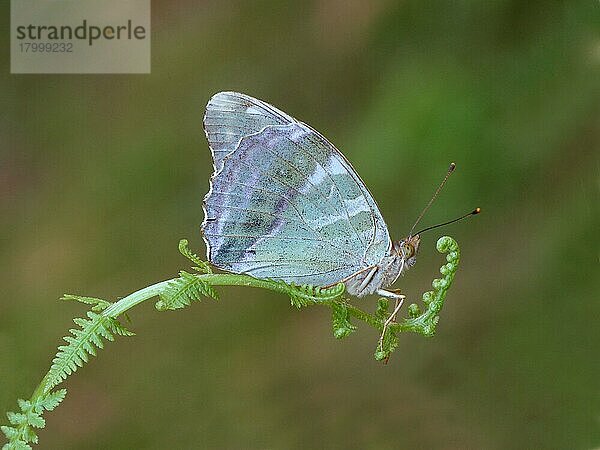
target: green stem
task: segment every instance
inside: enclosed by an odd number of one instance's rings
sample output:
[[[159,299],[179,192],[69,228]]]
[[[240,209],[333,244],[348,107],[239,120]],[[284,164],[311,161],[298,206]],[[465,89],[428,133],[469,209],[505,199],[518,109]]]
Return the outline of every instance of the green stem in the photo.
[[[285,294],[289,293],[290,287],[284,284],[269,280],[259,279],[246,275],[232,274],[212,274],[207,274],[195,275],[212,286],[242,286],[266,289]],[[145,301],[160,295],[174,279],[169,279],[144,288],[130,294],[111,305],[102,311],[101,315],[112,318],[116,318],[135,306]],[[45,394],[49,374],[46,374],[34,391],[31,398],[33,400],[38,398]]]
[[[242,286],[266,289],[285,294],[289,294],[290,290],[289,285],[270,280],[262,279],[258,279],[247,275],[233,274],[201,274],[196,276],[212,286]],[[144,301],[159,295],[175,279],[171,279],[154,284],[131,294],[114,303],[103,311],[102,314],[109,317],[116,318],[134,306]]]
[[[133,293],[123,298],[106,308],[101,314],[108,317],[115,318],[122,314],[133,307],[147,300],[157,296],[167,287],[169,282],[173,281],[173,279],[160,282],[144,288]]]

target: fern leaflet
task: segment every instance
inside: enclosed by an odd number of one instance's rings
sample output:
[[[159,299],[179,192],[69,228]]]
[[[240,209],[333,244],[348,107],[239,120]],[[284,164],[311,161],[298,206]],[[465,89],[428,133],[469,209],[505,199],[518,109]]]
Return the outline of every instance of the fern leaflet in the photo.
[[[289,295],[291,304],[299,308],[320,303],[326,303],[339,298],[345,291],[345,286],[343,283],[339,283],[331,287],[326,288],[317,286],[289,284],[282,281],[272,281],[279,283],[285,287],[284,291]]]
[[[102,311],[112,304],[111,302],[98,298],[81,296],[69,294],[64,294],[61,300],[66,300],[77,301],[85,304],[92,305],[91,311],[100,312]]]
[[[69,332],[73,335],[62,338],[68,343],[58,347],[58,352],[55,357],[47,376],[47,382],[45,388],[46,393],[65,379],[88,361],[90,356],[96,356],[96,348],[104,348],[103,338],[109,341],[114,341],[114,335],[131,336],[135,334],[128,330],[114,318],[88,311],[87,315],[88,319],[80,318],[76,318],[72,320],[82,329],[70,329]]]
[[[356,330],[356,327],[351,324],[349,320],[350,316],[347,306],[344,302],[332,302],[331,306],[332,312],[332,320],[333,334],[336,339],[341,339],[346,337]]]
[[[194,301],[201,301],[202,297],[209,297],[218,300],[218,295],[214,289],[208,284],[197,276],[181,270],[180,277],[173,280],[168,285],[159,295],[160,300],[156,302],[155,306],[159,311],[180,309],[190,305]]]
[[[44,411],[52,411],[64,398],[66,394],[66,389],[61,389],[41,396],[32,401],[28,400],[19,399],[18,403],[21,413],[8,412],[7,417],[12,426],[4,426],[0,427],[7,438],[9,442],[2,447],[3,450],[18,450],[31,449],[29,443],[38,443],[38,438],[33,428],[42,428],[46,425],[42,415]]]
[[[201,273],[212,273],[211,267],[188,248],[188,240],[182,238],[179,243],[179,249],[180,253],[195,264],[197,265],[191,268]]]

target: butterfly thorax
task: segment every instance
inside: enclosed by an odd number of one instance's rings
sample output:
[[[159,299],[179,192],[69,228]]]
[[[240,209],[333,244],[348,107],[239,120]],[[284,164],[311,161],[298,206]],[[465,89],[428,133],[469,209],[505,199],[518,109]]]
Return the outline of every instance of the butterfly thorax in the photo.
[[[398,278],[402,274],[416,263],[416,255],[421,237],[417,236],[410,236],[403,240],[393,242],[389,250],[387,255],[383,257],[377,265],[367,267],[355,273],[343,280],[346,285],[346,289],[349,294],[361,297],[367,295],[376,293],[377,290],[386,288],[393,284]]]

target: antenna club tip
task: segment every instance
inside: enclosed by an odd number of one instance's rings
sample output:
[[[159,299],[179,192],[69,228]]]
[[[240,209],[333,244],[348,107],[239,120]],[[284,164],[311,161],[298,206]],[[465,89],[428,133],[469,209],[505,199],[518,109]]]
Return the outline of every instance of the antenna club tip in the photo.
[[[477,208],[476,207],[472,213],[474,215],[481,213],[481,209],[482,208],[478,207]]]
[[[450,163],[449,171],[454,171],[456,167],[456,164],[453,162]]]

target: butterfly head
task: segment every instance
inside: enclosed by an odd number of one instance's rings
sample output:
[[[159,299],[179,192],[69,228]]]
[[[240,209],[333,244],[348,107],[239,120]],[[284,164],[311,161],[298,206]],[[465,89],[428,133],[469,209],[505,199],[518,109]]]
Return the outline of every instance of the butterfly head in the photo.
[[[394,246],[397,253],[399,257],[403,260],[405,264],[409,266],[413,266],[416,262],[416,256],[419,246],[420,240],[420,236],[417,234],[413,236],[409,236],[401,241],[396,242]]]

